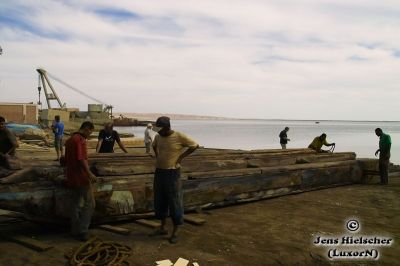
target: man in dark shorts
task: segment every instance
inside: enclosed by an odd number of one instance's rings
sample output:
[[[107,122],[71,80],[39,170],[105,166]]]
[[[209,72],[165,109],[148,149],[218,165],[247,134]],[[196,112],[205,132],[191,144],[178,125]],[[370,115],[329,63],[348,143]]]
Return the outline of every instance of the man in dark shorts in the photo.
[[[288,141],[290,141],[287,136],[287,132],[289,131],[289,127],[285,127],[285,129],[280,132],[279,137],[280,138],[280,142],[282,149],[286,149],[286,144],[287,146]]]
[[[55,160],[59,161],[61,156],[63,156],[63,143],[62,143],[64,131],[64,124],[61,122],[60,117],[61,116],[57,115],[55,117],[54,123],[52,124],[52,128],[54,135],[55,141],[54,139],[54,144],[57,155],[57,159]]]
[[[383,133],[382,129],[381,128],[377,128],[375,129],[375,133],[379,138],[379,148],[375,153],[375,157],[379,152],[379,170],[381,182],[381,184],[386,185],[388,184],[388,177],[390,158],[391,142],[392,144],[390,135]]]
[[[170,243],[177,243],[178,239],[177,236],[178,226],[183,224],[183,196],[180,177],[180,164],[184,158],[197,149],[199,145],[185,134],[171,130],[170,121],[169,117],[164,116],[157,118],[156,127],[161,128],[153,141],[153,149],[155,153],[156,161],[156,167],[154,179],[154,205],[156,217],[161,220],[161,227],[155,231],[153,235],[165,235],[168,233],[165,228],[167,218],[169,213],[173,223],[173,230],[169,240]]]
[[[93,185],[97,180],[96,176],[90,171],[88,160],[86,143],[86,139],[90,136],[94,129],[93,123],[87,121],[82,123],[79,131],[74,133],[65,143],[65,154],[66,174],[67,178],[66,185],[70,190],[71,194],[72,207],[71,220],[71,232],[72,236],[79,240],[84,241],[88,240],[89,237],[88,230],[95,207],[95,201],[93,193]]]
[[[119,135],[117,131],[113,130],[113,124],[111,123],[106,123],[103,129],[99,132],[98,141],[96,148],[96,152],[99,153],[113,153],[114,151],[114,146],[115,142],[117,142],[120,148],[126,153],[127,153],[127,151],[120,139]]]

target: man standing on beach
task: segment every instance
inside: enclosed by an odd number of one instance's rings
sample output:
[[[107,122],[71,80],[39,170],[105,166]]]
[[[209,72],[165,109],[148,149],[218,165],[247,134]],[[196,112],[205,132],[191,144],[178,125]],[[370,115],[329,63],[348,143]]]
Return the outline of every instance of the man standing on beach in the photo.
[[[379,155],[379,170],[381,182],[381,184],[387,185],[388,183],[389,161],[390,161],[391,139],[390,135],[383,133],[382,129],[381,128],[377,128],[375,129],[375,133],[379,138],[379,149],[375,152],[375,156]]]
[[[118,132],[115,130],[113,130],[113,123],[110,122],[105,124],[104,129],[103,129],[99,132],[98,141],[96,148],[96,152],[99,153],[113,153],[114,151],[114,146],[115,142],[117,142],[120,148],[126,153],[127,153],[127,151],[120,139]]]
[[[166,223],[166,219],[170,214],[173,224],[173,230],[168,242],[174,244],[178,242],[177,234],[178,226],[183,224],[183,196],[180,177],[180,164],[184,158],[196,150],[199,145],[185,134],[171,130],[170,121],[170,117],[162,116],[157,119],[155,126],[161,128],[155,138],[153,144],[153,149],[155,153],[156,161],[156,167],[154,179],[154,205],[156,217],[161,220],[161,227],[152,234],[155,235],[165,235],[168,233],[165,228]]]
[[[95,207],[95,201],[93,193],[93,185],[97,180],[96,176],[90,171],[87,153],[86,140],[94,130],[94,126],[92,122],[87,121],[82,123],[79,131],[74,133],[65,143],[65,153],[66,175],[67,179],[66,184],[68,188],[70,188],[72,205],[71,222],[71,234],[77,239],[81,241],[87,241],[89,237],[88,230]]]
[[[287,146],[288,141],[290,141],[287,136],[287,132],[289,131],[289,127],[285,127],[285,129],[280,132],[279,137],[280,138],[280,142],[282,149],[286,149],[286,144]]]
[[[152,132],[151,134],[152,128],[152,124],[150,123],[148,123],[147,127],[144,133],[144,141],[146,149],[146,154],[149,154],[151,149],[152,143]]]
[[[331,143],[331,144],[326,141],[326,139],[327,135],[324,133],[320,135],[322,136],[318,136],[314,138],[312,142],[308,147],[318,152],[328,152],[321,149],[323,145],[328,146],[335,146],[335,143]]]
[[[54,122],[52,125],[52,129],[54,134],[54,144],[57,155],[57,157],[56,161],[59,161],[61,156],[63,156],[63,145],[62,141],[64,132],[64,125],[60,120],[60,116],[56,114]]]

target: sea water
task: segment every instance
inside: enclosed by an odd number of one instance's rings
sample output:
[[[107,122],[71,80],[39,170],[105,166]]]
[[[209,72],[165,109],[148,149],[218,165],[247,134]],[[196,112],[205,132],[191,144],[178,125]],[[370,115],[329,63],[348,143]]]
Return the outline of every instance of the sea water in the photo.
[[[326,133],[328,143],[336,142],[335,152],[344,152],[351,151],[356,152],[358,158],[376,158],[374,154],[378,147],[379,139],[375,134],[374,129],[379,127],[392,138],[391,161],[396,164],[400,164],[400,156],[398,144],[400,137],[400,122],[333,121],[310,121],[288,120],[227,120],[172,120],[171,125],[174,130],[180,131],[190,136],[202,146],[210,148],[218,148],[241,149],[249,150],[254,149],[274,149],[281,148],[279,142],[279,134],[287,125],[290,129],[288,133],[289,142],[286,148],[306,148],[316,136]],[[121,132],[132,133],[139,137],[143,137],[144,133],[145,127],[136,127],[124,128],[120,127],[115,129]],[[326,150],[330,147],[324,147]]]

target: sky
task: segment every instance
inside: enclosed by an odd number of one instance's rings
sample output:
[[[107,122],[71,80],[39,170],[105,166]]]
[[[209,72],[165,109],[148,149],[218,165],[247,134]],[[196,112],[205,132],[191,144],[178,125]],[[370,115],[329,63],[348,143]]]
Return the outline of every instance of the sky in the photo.
[[[38,76],[36,69],[40,66],[58,78],[104,103],[114,105],[114,112],[169,113],[218,116],[238,118],[283,119],[400,120],[400,1],[396,0],[241,0],[178,0],[111,1],[89,0],[39,1],[1,0],[0,5],[0,45],[3,50],[0,60],[0,102],[38,102]],[[87,110],[87,104],[95,102],[71,90],[55,80],[51,80],[56,92],[67,106]]]

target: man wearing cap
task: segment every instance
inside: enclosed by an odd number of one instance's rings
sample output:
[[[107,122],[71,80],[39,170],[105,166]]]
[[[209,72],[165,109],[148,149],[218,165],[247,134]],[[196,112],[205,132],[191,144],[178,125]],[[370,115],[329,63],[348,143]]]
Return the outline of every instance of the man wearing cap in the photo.
[[[161,220],[161,227],[155,231],[153,235],[165,235],[168,233],[165,228],[166,220],[169,212],[173,223],[173,230],[168,242],[175,244],[178,240],[177,235],[178,226],[183,224],[183,196],[180,177],[180,164],[184,158],[197,149],[199,145],[193,140],[184,134],[171,129],[169,117],[163,116],[157,119],[156,123],[156,127],[161,128],[155,137],[153,143],[153,148],[156,159],[156,167],[154,179],[154,205],[156,217]]]
[[[150,122],[147,126],[147,127],[144,133],[144,141],[146,149],[146,153],[149,154],[150,152],[150,150],[152,142],[152,132],[151,134],[152,129],[152,125]]]

